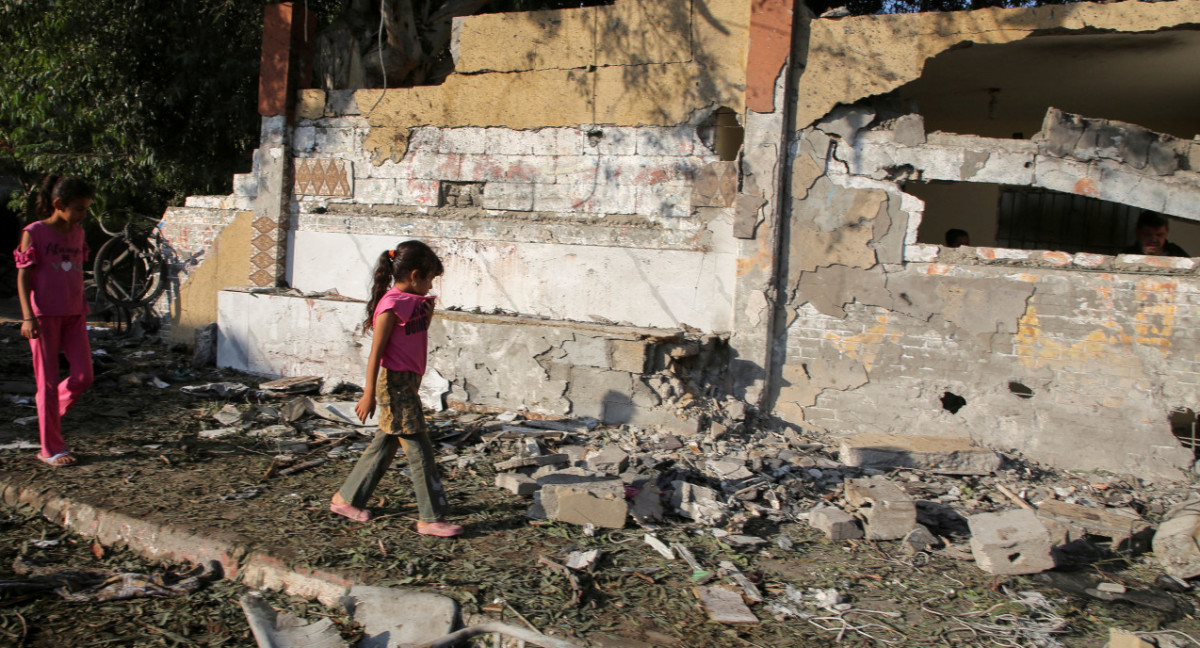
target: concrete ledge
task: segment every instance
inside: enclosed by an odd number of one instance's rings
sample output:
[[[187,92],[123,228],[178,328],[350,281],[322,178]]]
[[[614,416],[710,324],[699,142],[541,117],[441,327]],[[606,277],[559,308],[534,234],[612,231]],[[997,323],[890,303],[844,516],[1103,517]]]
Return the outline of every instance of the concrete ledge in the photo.
[[[263,551],[252,551],[250,547],[236,541],[196,534],[62,497],[52,490],[17,483],[24,476],[11,473],[0,473],[0,497],[8,507],[28,506],[52,522],[86,537],[92,538],[104,546],[123,546],[148,559],[201,564],[216,561],[221,565],[224,579],[239,581],[247,587],[277,590],[288,594],[316,600],[327,606],[335,606],[350,587],[363,584],[345,575],[323,570],[297,569]]]

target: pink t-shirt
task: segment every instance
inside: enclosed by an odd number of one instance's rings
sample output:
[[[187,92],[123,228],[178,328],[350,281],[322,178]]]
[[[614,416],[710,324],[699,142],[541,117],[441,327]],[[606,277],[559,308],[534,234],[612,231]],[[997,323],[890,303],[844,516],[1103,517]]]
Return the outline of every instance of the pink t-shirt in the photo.
[[[60,233],[38,220],[23,229],[30,234],[32,245],[24,251],[15,250],[13,254],[17,268],[33,268],[31,295],[32,308],[35,316],[66,316],[86,314],[90,311],[84,293],[84,267],[89,251],[85,241],[83,227],[76,226],[66,233]]]
[[[375,310],[374,318],[389,310],[396,315],[398,321],[391,334],[388,344],[384,350],[381,362],[382,366],[390,370],[412,372],[423,375],[425,371],[428,342],[428,330],[433,315],[435,298],[431,296],[423,296],[404,292],[393,286],[381,299]]]

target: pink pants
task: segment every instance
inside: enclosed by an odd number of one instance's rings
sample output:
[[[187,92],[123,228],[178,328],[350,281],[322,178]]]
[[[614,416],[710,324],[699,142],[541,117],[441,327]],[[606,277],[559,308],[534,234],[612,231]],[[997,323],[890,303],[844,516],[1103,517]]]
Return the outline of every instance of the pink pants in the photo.
[[[93,371],[90,348],[84,315],[69,316],[39,316],[40,333],[38,337],[30,340],[37,391],[36,401],[39,419],[41,450],[43,456],[50,457],[68,451],[61,433],[61,418],[93,382]],[[64,353],[69,364],[70,376],[59,382],[59,350]]]

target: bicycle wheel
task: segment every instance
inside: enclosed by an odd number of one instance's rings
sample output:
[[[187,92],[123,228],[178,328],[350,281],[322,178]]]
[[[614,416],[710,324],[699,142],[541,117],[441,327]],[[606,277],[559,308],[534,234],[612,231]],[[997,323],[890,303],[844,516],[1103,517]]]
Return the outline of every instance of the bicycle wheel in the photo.
[[[123,306],[130,307],[151,303],[160,296],[167,286],[167,263],[157,251],[143,249],[125,235],[121,234],[107,241],[96,254],[94,262],[94,276],[99,290],[106,298]]]

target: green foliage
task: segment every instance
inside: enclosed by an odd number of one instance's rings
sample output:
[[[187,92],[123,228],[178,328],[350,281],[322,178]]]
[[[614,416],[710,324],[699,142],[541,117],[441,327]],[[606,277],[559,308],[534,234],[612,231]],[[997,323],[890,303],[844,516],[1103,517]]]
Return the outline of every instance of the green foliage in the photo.
[[[0,57],[6,72],[0,76],[0,175],[13,175],[30,189],[44,173],[73,174],[92,180],[109,203],[144,213],[160,213],[165,205],[193,194],[228,193],[232,173],[249,170],[249,151],[256,145],[259,120],[256,108],[263,3],[222,0],[17,0],[0,4]]]

